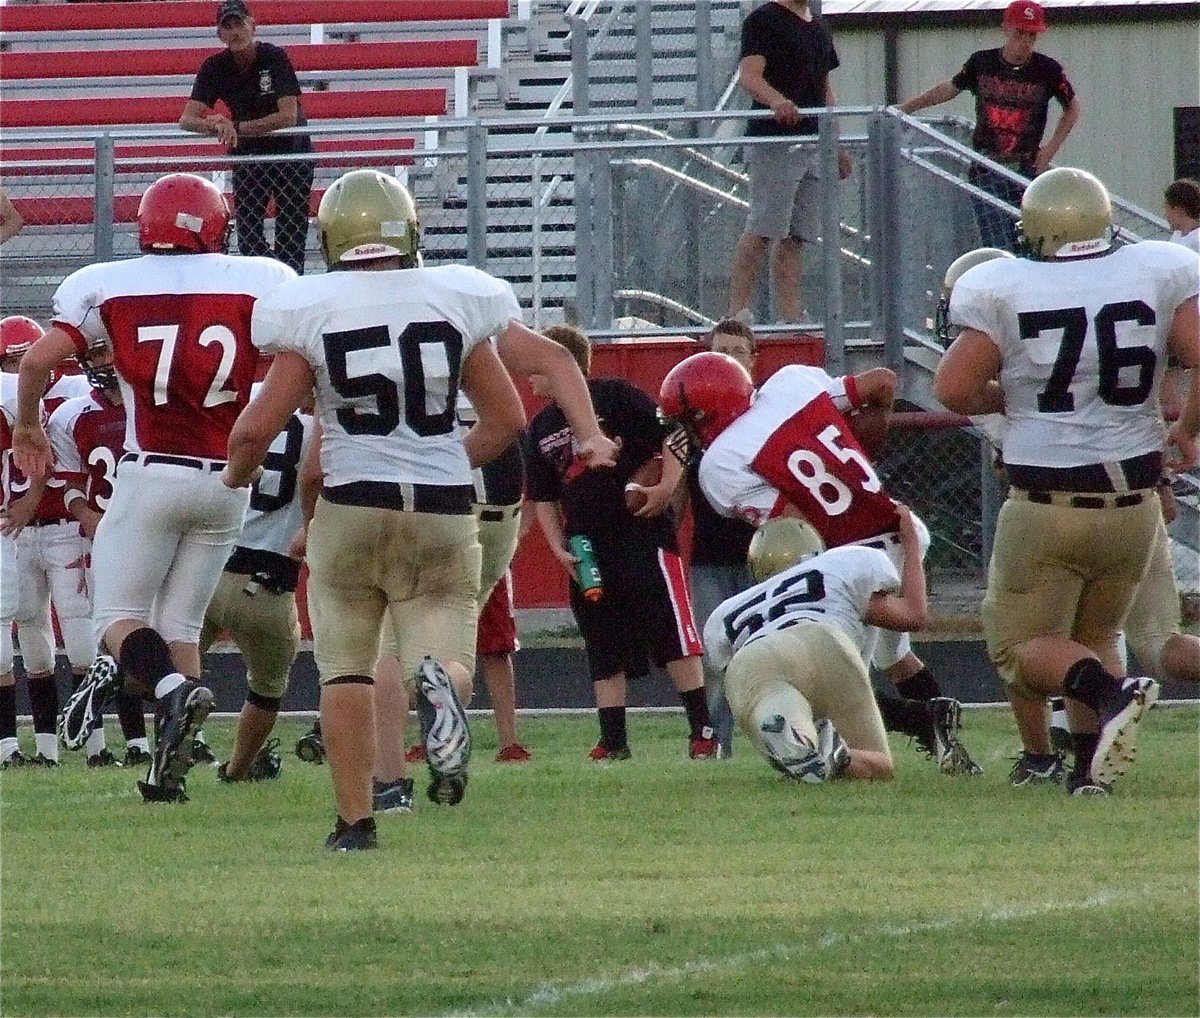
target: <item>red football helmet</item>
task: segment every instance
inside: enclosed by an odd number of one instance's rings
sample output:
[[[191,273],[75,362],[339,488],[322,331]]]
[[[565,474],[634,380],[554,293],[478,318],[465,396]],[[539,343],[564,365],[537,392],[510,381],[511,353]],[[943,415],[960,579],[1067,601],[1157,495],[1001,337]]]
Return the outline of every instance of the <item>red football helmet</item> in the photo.
[[[209,180],[190,173],[172,173],[159,178],[143,194],[138,211],[138,238],[141,251],[148,253],[179,251],[193,253],[223,253],[227,247],[231,216],[229,207],[221,191]]]
[[[10,358],[19,358],[27,352],[34,342],[43,335],[44,331],[36,321],[25,316],[15,315],[0,319],[0,365],[6,364]]]
[[[668,372],[660,388],[659,400],[661,417],[667,422],[681,428],[694,449],[706,449],[732,422],[749,408],[753,391],[753,382],[747,370],[735,359],[725,354],[713,352],[703,352],[687,357]],[[672,443],[672,450],[680,457],[680,451]]]

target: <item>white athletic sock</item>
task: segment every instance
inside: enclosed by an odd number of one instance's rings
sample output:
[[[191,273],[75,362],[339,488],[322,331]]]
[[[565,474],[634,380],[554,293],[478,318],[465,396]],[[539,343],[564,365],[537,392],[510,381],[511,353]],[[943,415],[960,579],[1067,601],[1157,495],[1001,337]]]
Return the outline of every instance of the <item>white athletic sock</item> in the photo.
[[[97,755],[106,748],[106,740],[104,728],[101,726],[94,730],[88,737],[85,743],[85,755],[90,758]]]
[[[58,739],[56,733],[35,733],[35,744],[36,752],[53,761],[58,761],[59,757],[58,750]]]
[[[161,699],[168,695],[185,682],[187,681],[185,676],[179,673],[171,673],[158,681],[155,687],[155,698]]]

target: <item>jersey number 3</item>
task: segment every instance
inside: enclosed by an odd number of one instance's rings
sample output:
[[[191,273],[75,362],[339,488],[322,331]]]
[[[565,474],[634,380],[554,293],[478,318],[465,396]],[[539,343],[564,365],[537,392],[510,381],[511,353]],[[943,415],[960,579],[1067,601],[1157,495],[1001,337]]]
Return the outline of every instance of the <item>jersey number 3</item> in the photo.
[[[1104,305],[1093,320],[1098,352],[1099,396],[1105,403],[1116,406],[1137,406],[1144,402],[1151,392],[1157,360],[1154,350],[1144,345],[1118,346],[1116,325],[1121,322],[1131,322],[1143,327],[1155,325],[1156,317],[1152,308],[1140,301],[1125,301]],[[1046,311],[1024,312],[1017,315],[1022,341],[1033,340],[1048,332],[1061,332],[1062,336],[1057,356],[1044,389],[1037,394],[1038,410],[1042,413],[1068,413],[1075,410],[1075,398],[1070,389],[1084,347],[1089,325],[1086,310],[1080,307]],[[1121,385],[1120,374],[1124,368],[1137,372],[1131,384]]]

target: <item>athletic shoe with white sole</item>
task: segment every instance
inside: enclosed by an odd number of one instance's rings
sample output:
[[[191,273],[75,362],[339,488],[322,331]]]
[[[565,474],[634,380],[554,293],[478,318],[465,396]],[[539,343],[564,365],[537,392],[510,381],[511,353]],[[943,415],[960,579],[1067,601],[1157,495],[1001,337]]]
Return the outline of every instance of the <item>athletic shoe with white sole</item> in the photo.
[[[849,747],[829,719],[823,718],[817,723],[818,751],[827,764],[828,780],[835,780],[844,777],[849,767],[851,760]]]
[[[105,703],[120,689],[121,683],[118,667],[114,659],[107,655],[97,654],[75,691],[71,695],[59,716],[59,734],[64,747],[74,750],[82,748],[91,734],[100,724]]]
[[[1156,681],[1146,677],[1132,677],[1124,680],[1114,699],[1100,711],[1099,739],[1091,763],[1090,774],[1099,785],[1110,785],[1115,778],[1123,775],[1134,759],[1136,751],[1136,739],[1141,720],[1158,698],[1160,687]]]
[[[437,804],[454,805],[461,801],[465,792],[468,765],[471,752],[471,738],[468,720],[455,691],[449,675],[440,663],[427,655],[417,670],[418,712],[429,722],[425,740],[426,755],[432,779],[427,791],[428,797]]]
[[[414,789],[414,779],[405,777],[389,782],[373,781],[373,812],[377,814],[408,814],[413,811]]]
[[[194,736],[212,709],[214,700],[211,690],[191,680],[186,680],[161,699],[163,714],[154,750],[152,763],[146,781],[138,783],[145,801],[186,801],[185,778],[193,763],[192,754]]]
[[[1065,779],[1065,771],[1062,758],[1055,753],[1044,756],[1027,752],[1023,752],[1021,757],[1016,760],[1009,776],[1010,785],[1017,787],[1048,783],[1062,785]]]
[[[818,749],[796,733],[780,713],[763,720],[759,728],[768,762],[775,769],[794,779],[810,783],[822,783],[828,778],[828,766]]]

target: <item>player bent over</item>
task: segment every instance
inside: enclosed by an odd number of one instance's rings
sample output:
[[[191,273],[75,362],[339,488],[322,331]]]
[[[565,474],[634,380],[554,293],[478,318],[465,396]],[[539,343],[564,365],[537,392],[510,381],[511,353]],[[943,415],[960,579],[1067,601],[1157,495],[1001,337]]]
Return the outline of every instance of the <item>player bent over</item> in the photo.
[[[826,551],[814,527],[794,517],[767,522],[753,538],[748,559],[759,584],[721,603],[705,626],[705,647],[715,667],[725,667],[725,687],[734,717],[772,767],[792,778],[812,783],[843,777],[892,779],[895,769],[866,666],[876,627],[908,632],[923,626],[927,612],[926,589],[915,519],[907,507],[897,506],[900,539],[906,553],[901,577],[884,551],[850,544]]]

